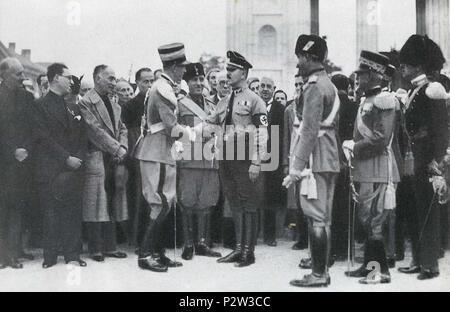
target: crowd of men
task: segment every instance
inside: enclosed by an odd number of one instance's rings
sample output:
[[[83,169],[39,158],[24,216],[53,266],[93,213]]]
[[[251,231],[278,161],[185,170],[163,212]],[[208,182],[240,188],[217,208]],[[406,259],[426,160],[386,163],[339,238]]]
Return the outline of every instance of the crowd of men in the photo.
[[[182,259],[189,262],[195,256],[216,257],[218,263],[234,263],[234,267],[245,267],[255,263],[255,248],[261,228],[265,245],[276,247],[280,230],[289,224],[294,224],[297,232],[293,249],[309,249],[310,257],[301,259],[299,266],[312,271],[301,279],[291,281],[291,285],[301,287],[326,287],[331,281],[328,269],[335,262],[354,256],[354,240],[364,243],[364,257],[360,268],[344,273],[364,284],[390,283],[389,269],[404,258],[406,236],[411,240],[412,258],[410,266],[397,269],[402,273],[417,274],[419,281],[439,276],[438,261],[445,246],[449,172],[447,107],[449,79],[440,74],[445,60],[439,46],[426,36],[412,35],[399,52],[361,51],[358,67],[351,78],[339,73],[326,73],[324,65],[328,52],[327,41],[316,35],[300,35],[294,52],[298,59],[294,98],[290,100],[271,77],[249,77],[253,65],[237,51],[227,51],[226,71],[214,68],[205,73],[203,65],[186,61],[184,44],[177,43],[161,46],[158,50],[163,66],[162,70],[140,69],[135,73],[136,89],[126,80],[118,79],[110,66],[98,64],[93,71],[93,86],[72,74],[65,64],[54,63],[37,80],[41,93],[37,100],[24,86],[24,68],[16,58],[6,58],[0,63],[0,268],[23,268],[20,259],[33,259],[33,255],[25,253],[23,234],[27,231],[29,245],[43,248],[43,269],[56,265],[58,256],[63,255],[66,263],[88,264],[81,258],[83,240],[87,243],[90,259],[103,263],[107,257],[126,258],[128,254],[117,249],[118,239],[135,246],[139,268],[159,273],[183,264],[165,255],[167,237],[172,235],[176,212],[181,213],[183,246]],[[218,242],[233,250],[225,257],[213,249]],[[380,269],[372,270],[375,262]]]

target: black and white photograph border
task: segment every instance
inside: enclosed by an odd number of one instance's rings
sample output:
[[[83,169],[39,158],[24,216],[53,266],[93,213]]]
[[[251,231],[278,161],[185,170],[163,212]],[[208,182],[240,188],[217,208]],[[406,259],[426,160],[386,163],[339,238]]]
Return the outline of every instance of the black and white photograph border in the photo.
[[[436,205],[438,195],[434,195],[429,209],[440,209],[440,242],[435,245],[439,245],[438,276],[420,282],[416,274],[401,274],[398,269],[412,265],[411,239],[403,237],[404,254],[395,261],[395,266],[389,269],[391,283],[370,284],[370,275],[377,279],[380,268],[380,263],[371,261],[366,269],[369,271],[369,285],[359,283],[360,278],[353,278],[345,275],[348,270],[357,270],[364,263],[364,235],[356,224],[352,232],[356,237],[349,238],[354,244],[350,260],[340,255],[321,277],[329,275],[331,281],[326,287],[294,287],[290,283],[292,280],[301,280],[306,275],[311,273],[311,269],[303,269],[299,267],[300,260],[311,256],[307,248],[303,250],[293,250],[292,245],[297,242],[296,226],[301,227],[297,221],[293,207],[278,207],[280,204],[289,205],[284,197],[280,202],[273,201],[271,189],[273,185],[265,181],[268,191],[254,201],[271,200],[276,209],[266,214],[274,222],[269,226],[265,222],[266,211],[271,211],[262,205],[267,205],[267,203],[260,203],[259,214],[253,211],[240,214],[256,216],[258,221],[252,222],[258,233],[257,243],[250,247],[248,258],[238,260],[244,263],[243,267],[237,267],[232,261],[229,263],[218,263],[217,258],[194,255],[192,260],[183,260],[183,247],[177,245],[177,248],[165,246],[165,255],[171,259],[182,263],[182,267],[168,267],[158,262],[157,267],[163,266],[168,272],[155,273],[138,267],[138,259],[150,261],[144,265],[156,267],[151,262],[155,256],[137,247],[129,232],[138,231],[129,227],[140,226],[140,218],[145,218],[128,212],[125,204],[113,213],[120,214],[121,221],[133,216],[133,225],[124,223],[115,234],[120,242],[110,257],[102,255],[102,252],[88,253],[88,239],[91,229],[78,227],[74,236],[83,238],[81,257],[70,259],[68,265],[60,254],[56,263],[45,263],[42,248],[42,209],[37,198],[42,198],[42,194],[56,197],[46,206],[59,205],[54,202],[65,198],[55,199],[57,196],[54,192],[67,197],[73,189],[77,189],[74,176],[68,175],[58,180],[64,188],[55,190],[50,187],[41,194],[36,185],[29,186],[25,182],[34,184],[37,175],[19,169],[15,171],[16,160],[27,165],[30,158],[37,163],[46,157],[34,157],[34,149],[29,152],[24,146],[17,145],[10,156],[5,147],[9,138],[1,135],[4,129],[10,135],[23,139],[23,135],[33,133],[45,142],[45,137],[56,137],[55,134],[31,128],[34,126],[47,127],[55,126],[50,122],[47,124],[43,117],[47,113],[38,108],[34,110],[30,118],[18,116],[2,101],[11,95],[4,91],[10,87],[11,80],[5,78],[12,71],[18,68],[23,76],[20,80],[22,87],[31,98],[37,101],[32,104],[45,102],[47,92],[65,87],[63,82],[57,88],[51,87],[51,80],[57,75],[63,81],[69,77],[70,85],[66,82],[67,92],[72,95],[73,105],[66,105],[71,124],[88,123],[87,118],[92,116],[87,113],[91,99],[93,102],[103,103],[110,95],[108,107],[105,102],[102,118],[109,118],[109,124],[114,127],[114,118],[123,129],[132,127],[120,119],[120,115],[114,116],[115,113],[111,107],[120,105],[122,108],[140,96],[146,110],[143,116],[132,116],[143,123],[138,128],[138,133],[133,139],[138,141],[132,146],[122,144],[123,137],[114,137],[115,134],[123,131],[118,128],[106,135],[114,140],[114,152],[110,161],[116,165],[128,166],[139,172],[139,161],[152,162],[136,156],[139,144],[142,146],[146,135],[153,134],[146,115],[151,101],[156,101],[164,88],[166,98],[178,100],[177,109],[170,112],[181,124],[181,117],[177,116],[181,100],[189,97],[191,90],[195,90],[195,83],[201,82],[201,96],[205,97],[202,106],[205,109],[207,103],[217,100],[219,104],[225,97],[227,100],[236,97],[240,100],[237,103],[242,110],[252,107],[252,113],[260,105],[267,113],[278,101],[275,97],[278,92],[284,94],[279,103],[287,107],[289,103],[299,109],[300,95],[307,91],[307,86],[316,83],[319,75],[313,75],[301,83],[302,86],[296,87],[299,77],[303,79],[301,62],[313,62],[322,57],[323,69],[328,75],[323,76],[338,87],[332,77],[344,76],[348,84],[344,94],[355,103],[360,103],[362,107],[371,92],[358,93],[363,87],[359,76],[364,69],[367,72],[383,71],[383,79],[388,76],[388,64],[382,64],[377,53],[374,60],[367,60],[361,51],[400,51],[412,34],[420,35],[421,40],[436,44],[442,53],[442,58],[448,61],[441,64],[438,73],[448,81],[447,90],[439,89],[450,113],[450,0],[0,0],[0,292],[450,292],[450,149],[447,150],[446,170],[436,164],[433,178],[430,181],[436,194],[442,191],[438,199],[443,202],[442,206]],[[172,207],[169,207],[169,218],[172,223],[164,225],[164,230],[161,230],[161,223],[151,229],[159,242],[153,238],[154,245],[161,245],[161,241],[179,240],[185,233],[182,227],[182,218],[175,215],[176,222],[173,225],[172,213],[182,213],[183,209],[173,209],[175,199],[172,198]],[[299,151],[289,150],[291,159],[287,160],[287,171],[278,182],[284,184],[314,176],[313,171],[302,166],[301,171],[290,170],[304,161],[293,155]],[[8,223],[8,219],[22,219],[23,228],[20,229],[20,246],[16,250],[26,252],[25,257],[31,253],[33,260],[9,258],[9,231],[18,231],[14,224]],[[178,68],[181,62],[194,63],[193,81],[190,76],[189,84],[180,78],[178,81],[173,81],[177,74],[175,69],[171,74],[162,73],[162,68],[169,65]],[[5,177],[19,182],[12,186],[18,193],[32,192],[18,217],[17,211],[11,213],[11,207],[20,207],[16,192],[13,195],[7,194],[12,189]],[[168,183],[164,187],[173,187],[176,182],[169,186],[170,168],[174,166],[162,165],[157,174],[154,171],[147,171],[147,178],[159,177],[158,189],[160,184]],[[202,243],[209,253],[219,252],[224,256],[233,250],[223,247],[223,244],[216,241],[215,236],[209,248],[206,243],[210,243],[210,237],[201,237],[197,243]],[[220,217],[205,214],[212,219],[225,217],[230,221],[234,212],[229,201],[220,198],[222,207]],[[166,212],[167,200],[163,198],[166,194],[161,195],[159,206],[146,215],[153,221]],[[96,87],[105,76],[110,75],[108,79],[114,80],[115,87],[101,96]],[[87,160],[69,156],[64,164],[73,169],[83,168]],[[269,125],[274,127],[272,117],[265,113],[256,116],[256,127]],[[403,94],[389,88],[394,84],[394,76],[388,77],[388,88],[401,103],[402,99],[407,102],[407,91],[402,88]],[[186,135],[185,138],[195,142],[196,132],[194,125],[175,129]],[[243,82],[240,89],[233,84],[232,73],[243,72],[249,80]],[[108,133],[108,124],[90,119],[89,131],[98,126],[98,132]],[[350,177],[351,186],[346,188],[346,193],[335,193],[335,199],[358,195]],[[110,207],[105,208],[104,214],[111,214],[100,221],[92,222],[89,217],[83,216],[83,221],[88,223],[101,223],[108,219],[113,219]],[[353,155],[355,142],[346,138],[342,150]],[[137,192],[132,195],[123,193],[122,200],[127,196],[137,202],[136,194],[144,195],[142,200],[150,199],[149,193]],[[233,99],[231,105],[225,103],[226,113],[223,114],[233,119]],[[386,62],[395,67],[398,75],[403,64],[401,61],[395,66],[392,63],[391,55],[386,57]],[[267,240],[265,227],[274,227],[275,236]],[[164,81],[164,86],[152,93],[152,84],[157,84],[158,79]],[[249,162],[250,169],[263,172],[259,168],[265,164]],[[122,178],[128,174],[104,172],[110,179],[112,176]],[[106,171],[106,158],[102,158],[102,151],[97,151],[103,160],[98,160]],[[127,164],[128,158],[133,152],[137,163]],[[208,169],[216,169],[219,161],[214,158]],[[35,148],[41,156],[47,152],[41,145]],[[183,154],[175,149],[181,148],[180,144],[173,144],[173,152]],[[256,93],[257,96],[245,94],[247,87]],[[328,85],[337,99],[339,90]],[[144,78],[146,71],[149,75],[148,85],[145,87]],[[281,138],[278,141],[272,138],[272,144],[285,144]],[[143,186],[134,181],[133,186],[139,191]],[[304,42],[298,37],[306,33],[308,40]],[[406,58],[424,57],[413,53],[409,54]],[[106,189],[106,179],[98,184]],[[220,221],[211,222],[211,226],[218,226]],[[106,200],[96,193],[98,201]],[[81,200],[75,205],[81,211]],[[403,233],[410,225],[403,224]],[[324,50],[319,43],[327,42]],[[215,88],[211,76],[217,79]],[[426,223],[419,233],[421,238],[423,233]],[[354,169],[351,162],[346,162],[351,169]],[[217,86],[223,80],[222,90]],[[256,91],[251,87],[257,81]],[[248,246],[242,246],[241,255]],[[55,254],[64,252],[60,247]],[[399,77],[396,83],[403,86]],[[298,119],[299,113],[295,111],[293,114]],[[22,190],[21,187],[26,184],[28,189]],[[68,138],[56,138],[62,142]],[[257,196],[257,190],[249,196]],[[97,232],[106,231],[106,226]],[[302,176],[305,170],[311,172]],[[341,229],[341,235],[348,230]],[[60,218],[56,213],[51,217]],[[178,199],[178,204],[182,205],[182,200]],[[354,205],[348,208],[347,215]],[[55,168],[49,164],[50,171]],[[97,97],[93,101],[92,93]],[[135,170],[133,178],[138,176]],[[350,123],[354,126],[355,118]],[[93,261],[96,256],[100,261]],[[80,95],[88,92],[86,97]],[[425,224],[430,216],[427,214]],[[171,87],[169,91],[163,87]],[[238,190],[244,185],[234,188]],[[346,222],[341,220],[340,226]],[[394,244],[390,235],[390,243]],[[413,80],[408,81],[408,87]],[[109,86],[104,82],[104,88]],[[290,145],[294,140],[288,140]],[[282,162],[282,159],[277,159],[277,162]],[[119,82],[123,88],[119,89]],[[270,95],[266,100],[266,93]],[[127,139],[130,140],[130,131]],[[71,75],[66,75],[69,70]],[[76,193],[81,197],[81,192]],[[219,92],[225,92],[219,96]],[[69,99],[63,99],[69,103]],[[122,242],[129,239],[130,242]],[[85,261],[86,266],[81,265]]]

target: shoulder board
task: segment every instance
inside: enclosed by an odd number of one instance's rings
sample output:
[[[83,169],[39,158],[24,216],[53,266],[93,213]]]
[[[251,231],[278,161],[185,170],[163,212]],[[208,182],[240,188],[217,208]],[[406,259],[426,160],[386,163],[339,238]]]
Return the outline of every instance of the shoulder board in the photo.
[[[441,83],[437,82],[430,82],[427,87],[425,91],[425,93],[430,99],[439,100],[448,99],[450,98],[450,94],[446,92],[446,91],[444,87]]]
[[[317,75],[313,75],[309,77],[307,83],[316,83],[318,81],[318,77]]]
[[[167,83],[165,83],[161,81],[156,87],[157,91],[159,94],[161,96],[172,103],[175,106],[177,106],[177,99],[173,90],[171,86]]]
[[[382,92],[375,97],[373,103],[376,108],[383,110],[395,109],[396,105],[396,102],[394,97],[391,93],[387,92]]]

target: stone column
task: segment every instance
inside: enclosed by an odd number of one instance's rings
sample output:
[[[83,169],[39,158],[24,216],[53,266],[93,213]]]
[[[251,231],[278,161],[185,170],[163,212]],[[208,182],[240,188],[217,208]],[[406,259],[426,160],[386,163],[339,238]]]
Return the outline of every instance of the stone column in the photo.
[[[447,60],[447,65],[450,64],[450,21],[449,0],[416,0],[416,17],[417,27],[416,29],[417,33],[422,35],[426,34],[440,46]]]
[[[378,51],[378,34],[379,12],[379,5],[378,0],[356,0],[356,34],[357,32],[356,41],[356,51],[358,58],[360,54],[361,50]]]
[[[310,1],[311,19],[311,34],[318,35],[319,35],[319,0],[312,0]]]

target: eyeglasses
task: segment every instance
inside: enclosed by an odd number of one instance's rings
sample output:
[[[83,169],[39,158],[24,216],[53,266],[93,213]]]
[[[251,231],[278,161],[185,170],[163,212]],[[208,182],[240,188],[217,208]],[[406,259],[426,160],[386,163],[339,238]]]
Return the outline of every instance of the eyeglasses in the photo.
[[[227,81],[219,81],[219,85],[223,86],[228,85],[229,85],[229,82]]]
[[[259,86],[255,86],[257,87],[252,87],[251,90],[254,91],[259,91]]]

